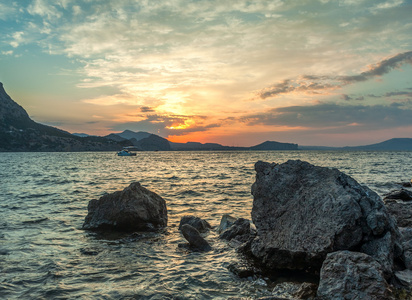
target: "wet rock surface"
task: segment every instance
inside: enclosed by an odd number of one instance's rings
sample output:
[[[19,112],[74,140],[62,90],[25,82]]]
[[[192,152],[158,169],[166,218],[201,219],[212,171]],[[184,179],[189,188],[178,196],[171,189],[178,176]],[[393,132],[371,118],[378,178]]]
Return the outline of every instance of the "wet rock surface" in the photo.
[[[282,282],[284,283],[277,284],[271,293],[275,296],[285,299],[315,299],[316,296],[317,286],[316,284],[306,282],[302,283],[296,282]]]
[[[221,219],[221,221],[217,229],[217,231],[219,234],[226,230],[227,229],[231,226],[232,226],[235,221],[237,220],[235,217],[231,216],[228,214],[224,214]]]
[[[195,228],[189,224],[185,224],[181,226],[181,231],[184,237],[189,243],[190,247],[194,250],[201,251],[210,251],[212,248],[208,242],[201,236],[199,231]]]
[[[207,221],[195,216],[183,216],[180,221],[179,228],[180,231],[181,229],[181,228],[184,224],[188,224],[197,229],[200,233],[204,233],[208,231],[212,228],[210,224]]]
[[[412,201],[412,192],[408,190],[404,189],[400,189],[402,190],[395,190],[385,195],[383,200],[386,202],[388,200],[397,200],[408,201]]]
[[[412,270],[412,228],[401,228],[402,239],[403,255],[403,260],[406,268],[410,270]]]
[[[338,251],[328,255],[322,267],[320,277],[320,282],[317,294],[319,300],[362,299],[394,299],[389,287],[386,282],[380,265],[371,257],[363,253],[347,251]]]
[[[361,248],[384,266],[384,273],[389,277],[393,272],[393,259],[402,255],[401,246],[399,240],[400,234],[393,219],[388,213],[381,198],[366,186],[362,186],[349,176],[335,169],[314,166],[306,162],[292,160],[282,164],[272,164],[259,161],[255,164],[256,180],[252,187],[253,200],[252,218],[257,230],[257,236],[250,242],[250,250],[253,256],[270,268],[277,269],[310,269],[319,270],[328,253],[344,250],[362,251]]]
[[[251,225],[249,220],[242,218],[238,218],[233,224],[220,234],[219,238],[234,242],[243,243],[247,242],[251,237],[255,235],[255,231],[251,228]]]
[[[107,230],[130,231],[151,231],[167,226],[167,212],[166,203],[164,199],[155,193],[143,187],[137,182],[131,184],[122,191],[118,191],[104,196],[97,200],[91,200],[88,205],[88,212],[83,225],[83,229],[92,230]]]

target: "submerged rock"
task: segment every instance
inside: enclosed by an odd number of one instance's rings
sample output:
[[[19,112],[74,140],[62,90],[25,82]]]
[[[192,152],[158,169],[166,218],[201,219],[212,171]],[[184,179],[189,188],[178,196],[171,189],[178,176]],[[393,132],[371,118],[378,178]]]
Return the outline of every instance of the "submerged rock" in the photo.
[[[299,269],[306,270],[312,268],[319,270],[328,253],[341,250],[354,250],[362,248],[383,265],[385,274],[389,277],[393,270],[393,259],[402,254],[399,238],[400,234],[393,220],[388,213],[381,198],[366,186],[362,186],[350,177],[335,169],[314,166],[306,162],[291,160],[282,164],[271,164],[259,161],[255,165],[256,173],[256,181],[252,187],[253,200],[252,218],[257,230],[257,235],[251,243],[251,254],[268,267],[274,269]],[[388,251],[387,255],[382,255],[383,251]]]
[[[208,251],[212,249],[208,242],[202,237],[197,229],[192,226],[188,224],[185,224],[181,226],[181,231],[184,237],[189,243],[191,247],[192,248],[196,250],[203,251]]]
[[[319,300],[367,299],[393,299],[393,296],[385,280],[380,265],[373,258],[366,254],[357,252],[343,251],[340,251],[329,254],[323,264],[320,275],[320,281],[317,294]]]
[[[195,216],[183,216],[180,221],[179,228],[180,231],[181,229],[181,228],[184,224],[188,224],[192,226],[198,230],[199,232],[204,233],[210,230],[211,228],[211,226],[207,221]]]
[[[104,195],[98,200],[91,200],[88,205],[88,214],[83,225],[83,229],[94,230],[106,230],[135,231],[149,231],[158,229],[167,226],[167,212],[166,203],[164,199],[155,193],[143,187],[137,182],[131,184],[122,191],[118,191],[113,193]]]

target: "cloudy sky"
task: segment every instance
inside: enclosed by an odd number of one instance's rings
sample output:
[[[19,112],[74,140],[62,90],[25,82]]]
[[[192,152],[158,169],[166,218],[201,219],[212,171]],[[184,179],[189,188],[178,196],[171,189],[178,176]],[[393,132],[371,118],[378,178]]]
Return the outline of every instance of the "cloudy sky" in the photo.
[[[55,126],[68,131],[102,135],[127,129],[152,132],[177,142],[195,141],[219,143],[232,146],[250,146],[267,140],[312,145],[336,146],[369,144],[395,137],[412,137],[412,0],[273,0],[269,1],[178,0],[153,1],[147,0],[0,0],[0,79],[9,95],[27,110],[35,121]]]

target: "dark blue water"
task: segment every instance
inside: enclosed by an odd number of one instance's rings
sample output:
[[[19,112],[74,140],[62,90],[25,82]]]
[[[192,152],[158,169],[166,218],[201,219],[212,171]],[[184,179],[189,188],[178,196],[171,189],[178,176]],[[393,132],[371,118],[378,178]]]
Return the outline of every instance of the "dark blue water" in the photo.
[[[117,157],[113,152],[99,153],[0,153],[0,299],[45,299],[89,298],[102,299],[225,299],[232,296],[256,298],[270,295],[273,287],[270,282],[262,278],[239,279],[227,269],[228,264],[238,259],[237,254],[224,242],[218,240],[216,233],[212,231],[207,238],[214,250],[207,253],[188,252],[177,245],[185,242],[177,229],[181,216],[188,214],[196,215],[205,219],[215,226],[219,224],[221,216],[226,213],[239,217],[249,218],[253,200],[250,191],[255,176],[254,163],[259,160],[281,163],[289,159],[301,159],[321,166],[336,167],[381,194],[400,187],[399,183],[412,179],[412,152],[376,152],[256,151],[252,152],[143,152],[134,157]],[[89,200],[97,198],[106,193],[123,189],[135,180],[166,199],[169,216],[169,225],[165,233],[140,235],[101,235],[81,230]]]

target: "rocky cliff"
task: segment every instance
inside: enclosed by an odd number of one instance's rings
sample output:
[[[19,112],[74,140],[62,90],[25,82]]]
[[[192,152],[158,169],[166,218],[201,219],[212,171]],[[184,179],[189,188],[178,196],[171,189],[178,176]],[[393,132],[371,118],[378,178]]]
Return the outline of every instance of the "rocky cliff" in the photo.
[[[0,83],[0,151],[91,151],[118,150],[126,143],[114,141],[99,137],[87,137],[85,138],[73,135],[68,132],[49,126],[38,123],[32,120],[24,109],[14,101],[11,98],[4,89],[2,83]]]

